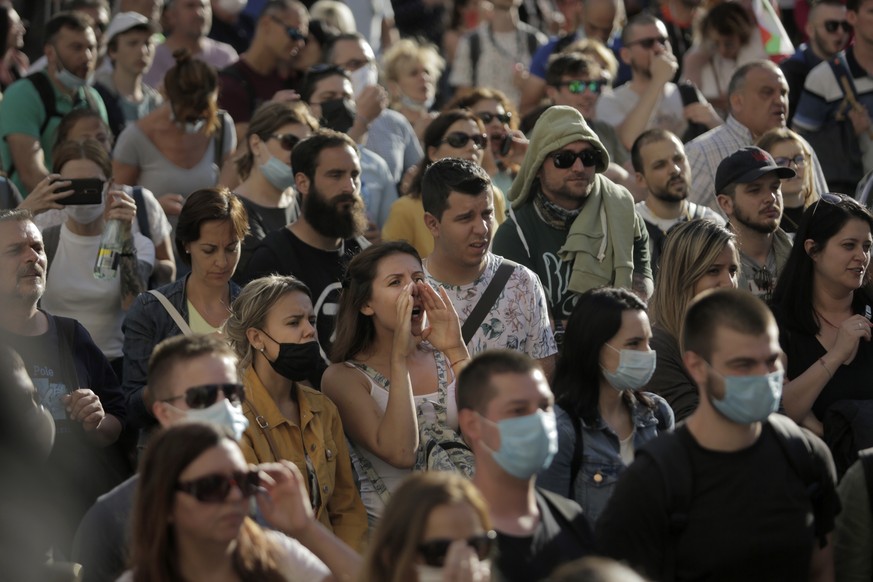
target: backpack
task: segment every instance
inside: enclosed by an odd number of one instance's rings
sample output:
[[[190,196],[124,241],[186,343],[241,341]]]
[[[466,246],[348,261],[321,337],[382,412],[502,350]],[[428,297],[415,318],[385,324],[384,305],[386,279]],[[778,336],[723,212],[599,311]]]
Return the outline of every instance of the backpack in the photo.
[[[482,49],[482,40],[480,34],[481,30],[477,29],[470,32],[469,43],[469,49],[471,72],[471,86],[475,87],[479,85],[478,80],[478,65]],[[536,35],[526,30],[524,33],[526,37],[528,53],[531,58],[539,47]],[[488,34],[494,35],[489,27]],[[567,37],[564,37],[558,42],[560,43]],[[555,53],[560,52],[556,46]],[[567,42],[565,46],[571,43]],[[571,37],[575,35],[567,35]]]
[[[661,578],[665,580],[675,580],[675,557],[679,540],[688,524],[693,488],[689,447],[679,433],[664,433],[649,443],[636,454],[649,456],[658,468],[667,492],[670,540],[664,555],[664,567]],[[771,414],[763,425],[763,430],[771,429],[787,460],[804,485],[812,505],[814,518],[814,534],[823,548],[828,532],[823,531],[826,520],[823,514],[826,509],[824,490],[819,480],[819,473],[813,454],[813,447],[805,431],[788,418],[778,414]]]
[[[437,350],[435,354],[439,382],[436,402],[428,400],[416,406],[419,429],[419,446],[416,453],[416,460],[411,470],[415,472],[428,471],[449,471],[457,473],[469,479],[473,476],[475,465],[474,455],[458,433],[447,424],[447,391],[449,370],[445,356]],[[381,478],[367,458],[361,453],[356,444],[350,441],[349,445],[363,472],[370,481],[382,500],[387,504],[391,495]],[[365,364],[357,362],[349,362],[385,389],[389,390],[389,381],[382,374]],[[429,416],[437,419],[435,425],[425,421]]]
[[[823,421],[824,429],[824,440],[831,451],[837,472],[838,479],[842,477],[851,465],[859,458],[858,451],[873,446],[873,400],[840,400],[831,405],[825,413]]]

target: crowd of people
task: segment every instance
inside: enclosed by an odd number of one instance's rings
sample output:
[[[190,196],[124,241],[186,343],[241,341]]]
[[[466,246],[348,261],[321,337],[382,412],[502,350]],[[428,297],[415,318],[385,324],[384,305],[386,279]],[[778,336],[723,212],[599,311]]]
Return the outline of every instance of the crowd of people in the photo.
[[[151,582],[178,580],[248,580],[400,582],[671,581],[689,580],[859,582],[873,579],[873,281],[868,271],[873,243],[873,0],[798,0],[783,13],[790,36],[766,0],[123,0],[66,0],[48,15],[24,1],[0,0],[0,379],[1,485],[0,566],[4,579]]]

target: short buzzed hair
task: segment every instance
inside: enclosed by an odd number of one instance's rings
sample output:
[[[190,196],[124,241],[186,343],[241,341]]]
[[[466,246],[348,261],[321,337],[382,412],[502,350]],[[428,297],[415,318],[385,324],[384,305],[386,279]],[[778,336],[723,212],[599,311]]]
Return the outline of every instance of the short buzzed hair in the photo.
[[[4,209],[0,211],[0,222],[18,221],[19,222],[27,220],[29,221],[33,221],[33,214],[30,210],[24,209]]]
[[[631,159],[633,168],[637,172],[643,173],[644,171],[641,149],[647,145],[658,142],[674,140],[681,144],[681,140],[674,134],[667,130],[659,128],[654,128],[644,131],[634,142],[631,149]]]
[[[682,333],[681,349],[683,353],[687,351],[693,352],[709,362],[713,354],[715,336],[719,328],[726,328],[742,334],[760,336],[776,325],[775,319],[769,309],[763,301],[747,291],[736,289],[716,289],[702,294],[691,303],[686,313]]]
[[[155,400],[160,400],[169,396],[168,391],[168,381],[173,370],[177,364],[207,355],[211,355],[217,358],[229,358],[236,364],[237,356],[228,344],[212,335],[195,335],[190,336],[180,335],[165,339],[156,346],[149,360],[148,367],[148,386]],[[196,380],[192,380],[192,385],[196,385]]]
[[[621,39],[622,47],[626,47],[630,37],[631,30],[636,27],[650,25],[656,25],[663,22],[659,18],[647,12],[643,12],[633,17],[627,24],[626,24],[621,33]]]
[[[730,80],[728,87],[728,98],[740,91],[744,88],[745,82],[748,75],[752,70],[759,69],[769,69],[781,72],[780,68],[770,61],[761,59],[749,62],[743,65],[736,70]]]
[[[488,350],[477,355],[471,361],[460,373],[457,380],[457,398],[458,410],[471,409],[483,414],[497,392],[490,380],[494,375],[505,374],[516,374],[525,375],[541,370],[536,361],[522,352],[505,349]]]

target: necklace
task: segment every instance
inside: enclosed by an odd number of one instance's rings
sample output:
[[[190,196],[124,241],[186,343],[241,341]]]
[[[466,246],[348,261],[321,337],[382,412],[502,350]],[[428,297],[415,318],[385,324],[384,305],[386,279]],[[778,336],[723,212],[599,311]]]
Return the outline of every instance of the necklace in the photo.
[[[822,314],[815,309],[814,308],[814,312],[817,317],[829,326],[835,329],[839,329],[839,326],[834,324],[823,316]]]

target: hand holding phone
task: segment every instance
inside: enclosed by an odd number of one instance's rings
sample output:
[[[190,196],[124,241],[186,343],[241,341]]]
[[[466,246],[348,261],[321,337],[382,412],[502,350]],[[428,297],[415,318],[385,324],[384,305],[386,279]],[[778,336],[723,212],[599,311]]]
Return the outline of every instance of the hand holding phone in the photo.
[[[32,190],[18,208],[29,210],[35,215],[52,209],[61,210],[65,207],[60,202],[60,200],[72,194],[71,181],[62,179],[60,175],[56,174],[49,174]]]
[[[86,178],[82,179],[69,179],[71,194],[58,201],[64,205],[86,205],[101,204],[103,200],[104,181],[96,178]]]

